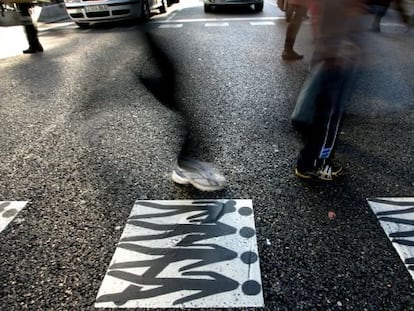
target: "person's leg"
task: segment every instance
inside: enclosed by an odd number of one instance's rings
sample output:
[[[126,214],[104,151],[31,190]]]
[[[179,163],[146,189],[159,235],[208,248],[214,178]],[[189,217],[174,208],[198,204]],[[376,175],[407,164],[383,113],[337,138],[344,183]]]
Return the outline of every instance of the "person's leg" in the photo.
[[[202,132],[197,129],[198,122],[176,97],[177,88],[176,71],[172,62],[169,57],[160,47],[153,37],[147,33],[146,37],[150,52],[152,56],[151,58],[158,72],[158,77],[149,77],[141,72],[140,79],[144,85],[162,104],[176,112],[180,113],[185,121],[186,131],[185,137],[177,158],[177,164],[171,176],[173,181],[179,184],[189,184],[202,191],[215,191],[223,189],[226,184],[226,179],[212,164],[200,161],[195,159],[198,155],[202,139]]]
[[[286,60],[293,60],[302,59],[304,55],[297,54],[293,49],[296,39],[297,35],[307,11],[307,8],[304,6],[296,5],[292,5],[293,12],[286,30],[286,36],[285,41],[284,50],[282,54],[282,58]]]
[[[331,61],[325,61],[324,72],[323,86],[316,102],[317,107],[314,122],[304,133],[304,146],[300,152],[295,170],[295,174],[299,177],[306,179],[318,178],[324,180],[332,180],[339,176],[342,172],[342,168],[332,163],[337,137],[342,121],[342,117],[345,103],[349,98],[352,82],[354,69],[352,66],[348,68],[343,67],[330,60]]]
[[[29,44],[29,48],[28,49],[23,51],[23,53],[30,53],[28,54],[39,52],[43,52],[43,48],[39,41],[38,36],[38,32],[36,27],[33,23],[29,10],[30,8],[30,4],[29,4],[24,3],[19,5],[22,17],[22,22],[25,29],[26,36]]]
[[[385,15],[387,12],[391,2],[391,0],[380,0],[382,1],[378,1],[373,7],[374,7],[374,17],[373,22],[371,27],[372,31],[379,32],[380,32],[380,26],[381,20]]]

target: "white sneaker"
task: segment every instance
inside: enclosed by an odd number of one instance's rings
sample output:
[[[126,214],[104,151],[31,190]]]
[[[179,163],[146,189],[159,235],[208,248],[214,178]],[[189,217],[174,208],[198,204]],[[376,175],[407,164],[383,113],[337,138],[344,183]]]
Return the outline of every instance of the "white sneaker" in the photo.
[[[196,188],[202,191],[215,191],[222,190],[226,185],[226,180],[224,176],[215,168],[209,163],[196,160],[192,159],[184,159],[186,160],[181,160],[179,165],[175,168],[172,174],[172,180],[179,184],[190,184]]]

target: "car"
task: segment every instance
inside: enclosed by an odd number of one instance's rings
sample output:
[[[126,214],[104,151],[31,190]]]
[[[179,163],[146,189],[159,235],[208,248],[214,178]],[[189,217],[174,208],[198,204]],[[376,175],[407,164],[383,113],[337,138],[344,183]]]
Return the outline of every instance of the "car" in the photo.
[[[167,9],[166,0],[65,0],[65,6],[69,16],[72,21],[82,28],[89,27],[91,23],[116,21],[134,19],[145,21],[151,17],[151,10],[158,9],[160,13],[165,13]]]
[[[210,12],[212,11],[212,7],[235,6],[249,6],[253,5],[254,9],[255,12],[259,12],[263,11],[264,1],[265,0],[204,0],[204,11],[206,12]]]

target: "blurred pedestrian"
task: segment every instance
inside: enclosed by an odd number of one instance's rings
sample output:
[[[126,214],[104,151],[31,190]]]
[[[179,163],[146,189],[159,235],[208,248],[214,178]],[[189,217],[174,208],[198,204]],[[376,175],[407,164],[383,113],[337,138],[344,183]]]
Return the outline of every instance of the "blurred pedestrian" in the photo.
[[[307,10],[306,0],[288,0],[286,11],[286,20],[288,24],[286,31],[285,41],[284,45],[284,49],[282,53],[282,59],[287,60],[298,60],[303,58],[303,55],[296,53],[293,48],[296,40],[296,37],[301,26],[302,22],[306,16]]]
[[[373,22],[371,27],[372,31],[379,32],[381,31],[380,26],[381,20],[386,14],[392,2],[394,1],[395,7],[399,14],[401,21],[407,26],[407,30],[410,25],[410,18],[405,7],[404,8],[403,0],[374,0],[370,2],[373,10],[374,16]]]
[[[320,10],[319,29],[312,64],[311,72],[305,83],[292,116],[292,124],[302,133],[304,145],[299,154],[295,170],[295,175],[303,179],[333,180],[342,174],[343,169],[333,161],[337,137],[342,121],[345,105],[351,94],[355,71],[361,55],[361,32],[362,27],[361,12],[362,7],[360,0],[320,0]]]
[[[195,120],[193,115],[179,103],[176,97],[177,86],[176,71],[173,64],[166,53],[160,47],[153,37],[147,33],[147,39],[150,50],[152,60],[155,62],[155,66],[161,76],[155,78],[142,73],[140,79],[144,85],[162,104],[176,112],[180,113],[185,120],[186,130],[186,135],[180,151],[177,158],[177,162],[171,177],[174,182],[180,184],[190,184],[199,190],[204,191],[215,191],[222,190],[226,184],[226,179],[212,163],[200,161],[196,157],[199,151],[200,131],[195,130],[199,120]]]
[[[26,36],[30,47],[22,52],[26,54],[31,54],[39,52],[43,52],[43,48],[39,41],[37,28],[33,22],[31,17],[30,10],[34,5],[31,3],[25,3],[21,2],[23,3],[18,3],[18,7],[20,11],[22,16],[21,21],[25,29]]]

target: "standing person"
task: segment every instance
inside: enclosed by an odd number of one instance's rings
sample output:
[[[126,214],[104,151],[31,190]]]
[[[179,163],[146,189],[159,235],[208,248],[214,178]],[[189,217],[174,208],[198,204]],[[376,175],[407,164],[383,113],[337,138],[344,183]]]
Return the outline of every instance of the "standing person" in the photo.
[[[374,19],[371,27],[372,31],[379,32],[380,32],[380,26],[381,20],[386,14],[389,8],[391,3],[393,0],[374,0],[372,4],[373,5],[374,15]],[[394,0],[395,3],[395,7],[398,12],[402,22],[407,25],[407,28],[409,26],[410,18],[405,9],[402,0]]]
[[[296,53],[293,49],[296,39],[296,37],[301,26],[302,22],[306,15],[307,11],[306,0],[288,0],[286,15],[286,19],[288,23],[285,40],[284,49],[282,53],[282,59],[287,60],[298,60],[303,58],[303,55]]]
[[[154,62],[156,68],[160,75],[155,78],[149,77],[141,72],[140,79],[144,85],[162,104],[176,112],[180,113],[185,118],[186,131],[186,135],[180,151],[177,158],[177,162],[171,176],[172,180],[176,183],[185,185],[189,184],[201,191],[215,191],[222,190],[226,185],[226,179],[212,163],[207,162],[203,162],[197,159],[199,150],[202,131],[197,128],[198,122],[194,117],[192,113],[186,109],[176,98],[177,79],[176,78],[177,74],[173,64],[166,53],[162,50],[152,36],[147,33],[146,36],[151,55],[151,58]]]
[[[30,9],[33,5],[30,3],[20,3],[19,2],[18,7],[20,10],[22,15],[21,20],[25,29],[26,36],[29,44],[29,48],[23,51],[24,54],[32,54],[38,52],[43,52],[43,48],[38,38],[38,31],[36,27],[33,23],[33,21],[30,14]]]
[[[297,177],[307,180],[314,179],[330,181],[335,179],[342,174],[342,167],[335,165],[333,159],[337,136],[341,124],[344,107],[350,96],[355,70],[362,52],[361,43],[361,12],[362,6],[360,0],[320,0],[320,25],[312,64],[311,73],[306,82],[299,98],[301,98],[313,107],[312,116],[302,123],[293,118],[292,123],[302,132],[304,143],[297,160],[295,171]],[[298,101],[295,111],[302,102]]]

